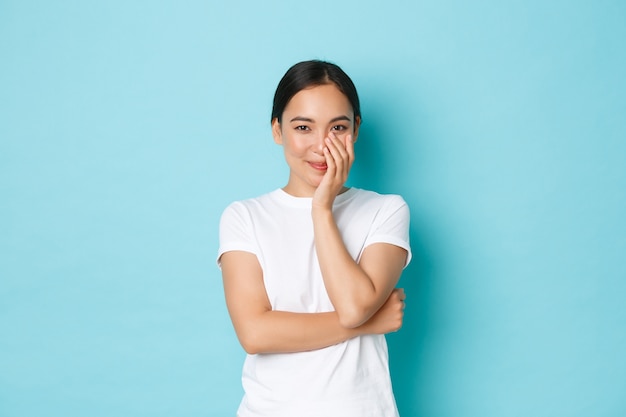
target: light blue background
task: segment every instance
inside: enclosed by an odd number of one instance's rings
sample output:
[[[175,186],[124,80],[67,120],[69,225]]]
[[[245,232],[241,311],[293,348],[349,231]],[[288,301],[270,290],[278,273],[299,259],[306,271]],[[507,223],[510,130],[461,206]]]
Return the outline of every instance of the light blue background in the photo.
[[[1,1],[0,17],[0,416],[233,416],[241,396],[240,373],[244,354],[236,339],[224,305],[220,274],[214,262],[219,214],[230,201],[254,196],[284,185],[287,172],[280,149],[270,140],[269,117],[273,89],[286,69],[299,60],[322,57],[340,64],[355,80],[363,103],[364,123],[351,185],[404,196],[412,210],[411,236],[415,257],[401,280],[409,296],[403,331],[388,337],[398,405],[404,417],[626,416],[626,4],[622,1],[363,1],[271,2]]]

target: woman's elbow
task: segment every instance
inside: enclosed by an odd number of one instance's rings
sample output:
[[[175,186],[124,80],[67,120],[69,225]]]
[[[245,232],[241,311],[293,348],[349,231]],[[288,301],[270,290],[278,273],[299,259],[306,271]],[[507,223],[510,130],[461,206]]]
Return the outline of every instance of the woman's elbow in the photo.
[[[260,347],[256,344],[248,340],[242,339],[240,339],[240,343],[245,352],[250,355],[261,353],[261,351]]]
[[[264,348],[262,344],[262,341],[259,336],[258,332],[252,331],[242,331],[237,332],[238,339],[242,347],[246,353],[252,355],[262,353],[264,352]]]
[[[337,311],[338,316],[340,325],[345,328],[351,329],[356,328],[360,326],[368,320],[370,316],[365,309],[354,306],[350,308],[345,308]]]

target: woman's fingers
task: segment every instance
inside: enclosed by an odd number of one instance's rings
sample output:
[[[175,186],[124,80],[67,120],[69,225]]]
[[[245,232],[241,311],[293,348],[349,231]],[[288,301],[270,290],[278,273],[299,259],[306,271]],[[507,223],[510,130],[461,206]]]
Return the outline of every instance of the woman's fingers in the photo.
[[[335,176],[335,172],[337,167],[334,156],[332,155],[332,151],[329,147],[327,142],[327,145],[324,149],[325,159],[326,157],[326,163],[327,167],[326,174],[331,176],[331,177]]]
[[[335,175],[340,177],[345,181],[351,166],[352,160],[351,151],[347,150],[345,144],[332,132],[326,140],[326,147],[332,157],[336,170]]]
[[[337,137],[335,133],[331,133],[329,137],[330,141],[334,147],[334,148],[337,152],[337,155],[339,155],[342,161],[347,162],[350,160],[348,150],[347,152],[346,144],[341,140]]]
[[[353,157],[349,149],[344,143],[345,139],[338,138],[335,132],[332,132],[325,138],[323,151],[326,162],[326,172],[319,185],[314,195],[314,205],[326,207],[331,207],[335,197],[341,190],[347,180]]]
[[[353,151],[351,148],[351,138],[338,138],[335,132],[331,132],[325,140],[325,145],[323,150],[327,166],[325,175],[319,185],[314,196],[315,203],[324,207],[331,206],[334,199],[341,190],[347,180],[353,159]]]
[[[406,295],[404,289],[402,288],[398,288],[394,290],[397,292],[397,293],[401,301],[406,299]]]

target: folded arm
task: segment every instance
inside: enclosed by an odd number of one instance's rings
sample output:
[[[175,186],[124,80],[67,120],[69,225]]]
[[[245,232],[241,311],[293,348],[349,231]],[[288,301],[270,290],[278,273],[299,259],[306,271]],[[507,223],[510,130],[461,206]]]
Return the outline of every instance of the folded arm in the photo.
[[[350,255],[343,241],[330,208],[314,207],[312,211],[315,239],[315,246],[324,281],[329,297],[339,316],[340,323],[345,327],[354,328],[359,326],[366,322],[378,311],[388,298],[397,284],[406,261],[407,251],[400,247],[385,243],[376,243],[369,246],[364,250],[358,264]]]
[[[263,281],[263,273],[255,254],[241,251],[231,251],[223,254],[220,259],[222,270],[227,307],[237,335],[244,349],[250,354],[263,353],[283,353],[313,350],[327,347],[364,334],[383,334],[396,331],[401,327],[404,307],[404,294],[402,290],[389,291],[388,297],[381,303],[379,311],[372,315],[370,319],[359,326],[348,328],[342,325],[337,312],[317,313],[297,313],[272,310]]]

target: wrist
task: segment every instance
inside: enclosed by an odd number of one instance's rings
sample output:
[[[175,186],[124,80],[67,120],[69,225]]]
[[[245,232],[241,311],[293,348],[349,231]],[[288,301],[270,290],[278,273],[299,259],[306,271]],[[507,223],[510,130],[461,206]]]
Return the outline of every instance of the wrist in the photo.
[[[319,205],[315,204],[312,204],[311,213],[314,220],[333,220],[332,206]]]

